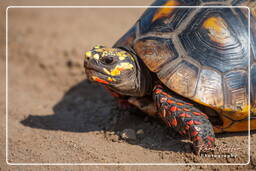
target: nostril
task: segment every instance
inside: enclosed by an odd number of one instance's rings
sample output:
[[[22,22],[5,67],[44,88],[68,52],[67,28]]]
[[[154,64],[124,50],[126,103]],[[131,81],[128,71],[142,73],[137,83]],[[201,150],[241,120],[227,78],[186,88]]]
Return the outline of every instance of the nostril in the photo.
[[[84,61],[84,66],[88,65],[89,62],[89,58],[87,56]]]
[[[91,59],[88,57],[85,58],[87,62],[88,61]]]

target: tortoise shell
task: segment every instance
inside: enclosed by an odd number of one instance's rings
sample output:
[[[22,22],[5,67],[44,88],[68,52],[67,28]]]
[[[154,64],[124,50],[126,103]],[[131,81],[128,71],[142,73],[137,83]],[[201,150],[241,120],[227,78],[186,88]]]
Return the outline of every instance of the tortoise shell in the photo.
[[[255,111],[256,99],[256,2],[247,0],[214,0],[157,0],[151,8],[147,9],[141,17],[129,31],[120,39],[116,43],[113,47],[128,47],[133,49],[137,55],[145,63],[149,70],[157,75],[160,81],[173,91],[185,97],[212,108],[222,113],[228,113],[235,120],[245,119],[248,115],[248,107],[250,103],[253,111]],[[248,66],[250,61],[251,86],[251,101],[248,101],[248,75],[249,77]],[[245,6],[243,7],[230,8],[226,7],[220,8],[215,7],[209,8],[196,8],[192,6]],[[250,6],[250,32],[248,32],[248,16],[249,10],[246,6]],[[179,6],[191,6],[191,8],[179,8]],[[167,6],[177,6],[170,8],[164,8]],[[240,113],[237,115],[232,115],[232,113]],[[161,8],[153,7],[155,6],[161,6]]]

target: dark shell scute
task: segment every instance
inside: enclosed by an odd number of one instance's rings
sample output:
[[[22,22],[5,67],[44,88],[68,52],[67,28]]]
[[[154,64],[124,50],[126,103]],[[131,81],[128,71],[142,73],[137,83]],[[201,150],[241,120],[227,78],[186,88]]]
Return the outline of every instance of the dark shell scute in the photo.
[[[235,110],[240,110],[244,109],[247,106],[248,102],[248,75],[246,71],[232,71],[224,75],[224,86],[225,104],[225,108],[227,108]]]
[[[171,39],[155,37],[146,37],[144,38],[138,39],[134,44],[134,48],[137,54],[151,71],[155,72],[159,71],[162,67],[162,66],[167,64],[178,57],[178,53],[175,48],[173,44]]]
[[[233,6],[241,5],[243,3],[249,0],[234,0],[232,3]]]
[[[229,8],[220,9],[212,8],[204,9],[195,16],[193,20],[183,32],[179,36],[179,37],[189,56],[190,56],[202,64],[202,65],[212,67],[217,70],[221,72],[226,72],[236,68],[245,68],[248,63],[248,37],[246,28],[243,24],[238,22],[238,19]]]
[[[175,30],[183,21],[190,13],[193,9],[189,8],[152,8],[147,10],[146,10],[142,17],[140,18],[143,18],[139,21],[140,25],[140,32],[141,34],[145,34],[149,32],[171,32]],[[155,3],[151,5],[156,6],[166,6],[164,5],[172,6],[176,6],[183,5],[188,6],[192,5],[196,5],[199,3],[195,0],[191,0],[187,1],[183,0],[174,0],[170,1],[158,1]]]
[[[186,97],[190,97],[194,96],[196,88],[197,80],[198,82],[199,68],[195,65],[193,64],[188,61],[183,60],[175,66],[170,67],[172,66],[170,65],[169,67],[165,65],[161,71],[157,73],[158,76],[161,81],[169,88],[173,90],[177,93],[182,95]]]

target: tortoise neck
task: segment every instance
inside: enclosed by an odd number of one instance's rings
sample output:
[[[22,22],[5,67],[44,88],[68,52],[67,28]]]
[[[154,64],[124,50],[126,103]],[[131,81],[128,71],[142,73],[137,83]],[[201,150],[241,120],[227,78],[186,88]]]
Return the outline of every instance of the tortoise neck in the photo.
[[[139,96],[139,97],[147,95],[151,95],[152,93],[153,86],[152,84],[153,82],[151,73],[144,63],[143,62],[137,55],[135,51],[131,48],[127,47],[117,47],[119,48],[126,51],[127,52],[135,59],[136,69],[136,73],[135,90],[133,96]]]

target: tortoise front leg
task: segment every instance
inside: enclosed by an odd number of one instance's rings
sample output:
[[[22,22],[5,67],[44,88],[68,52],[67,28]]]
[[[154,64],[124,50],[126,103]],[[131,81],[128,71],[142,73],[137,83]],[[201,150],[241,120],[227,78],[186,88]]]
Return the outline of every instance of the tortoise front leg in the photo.
[[[199,154],[202,149],[206,149],[214,146],[215,137],[214,133],[213,128],[207,116],[194,106],[191,104],[170,95],[171,93],[162,88],[161,86],[157,85],[154,89],[153,93],[153,97],[158,109],[159,115],[167,125],[167,126],[172,127],[182,135],[188,136],[192,140],[195,153]]]

